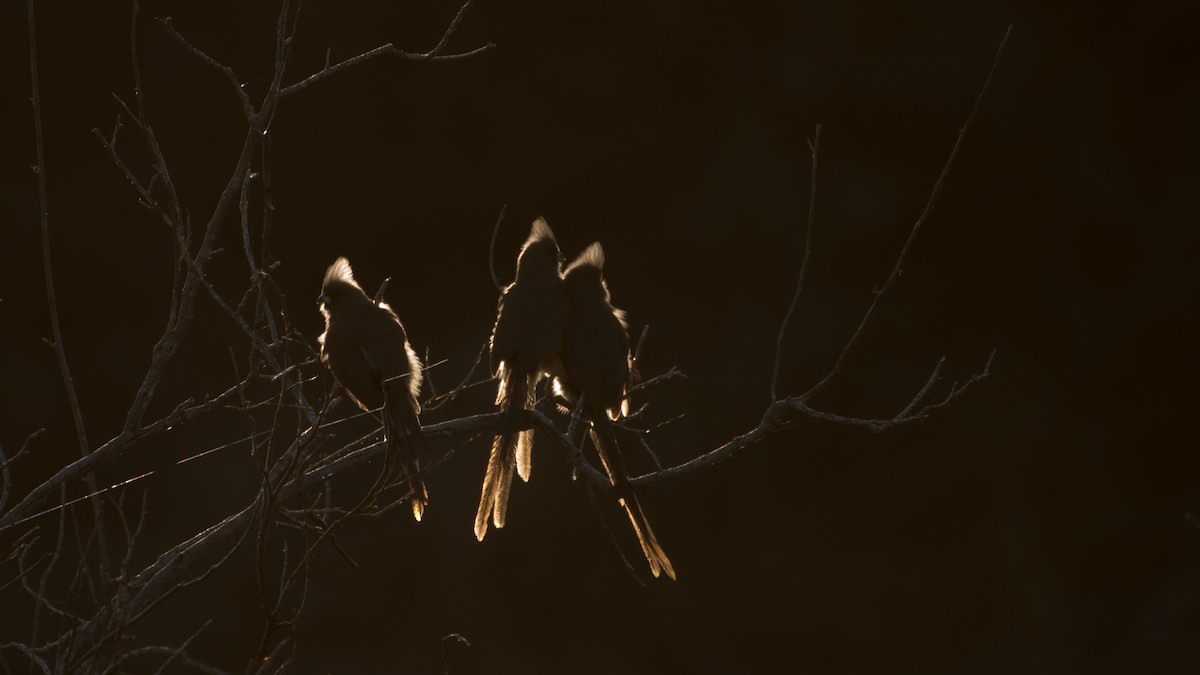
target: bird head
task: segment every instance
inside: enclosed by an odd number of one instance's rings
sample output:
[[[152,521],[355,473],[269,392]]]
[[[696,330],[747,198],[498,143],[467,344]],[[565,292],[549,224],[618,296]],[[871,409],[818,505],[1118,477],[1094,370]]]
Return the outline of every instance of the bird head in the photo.
[[[573,299],[598,299],[608,304],[612,301],[603,273],[605,258],[604,250],[599,242],[594,242],[575,258],[563,273],[563,287]],[[623,326],[628,326],[623,311],[613,308],[614,313]]]
[[[582,285],[604,285],[603,276],[603,268],[605,259],[604,250],[599,242],[594,242],[576,257],[563,273],[564,281],[571,280],[572,283]]]
[[[354,278],[352,270],[348,261],[345,257],[339,257],[327,270],[324,277],[321,292],[318,301],[322,314],[328,318],[331,312],[336,310],[349,298],[365,297],[365,294]]]

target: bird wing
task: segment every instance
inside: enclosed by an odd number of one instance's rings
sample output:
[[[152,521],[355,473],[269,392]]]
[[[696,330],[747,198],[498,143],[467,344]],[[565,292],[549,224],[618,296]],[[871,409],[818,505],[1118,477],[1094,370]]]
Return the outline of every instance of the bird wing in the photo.
[[[606,302],[578,302],[563,342],[569,347],[563,352],[563,360],[571,385],[575,390],[585,393],[590,404],[602,409],[609,409],[619,406],[626,390],[629,375],[628,358],[628,338],[622,325]]]
[[[498,373],[501,361],[507,363],[510,370],[524,374],[536,373],[542,362],[557,353],[570,312],[569,301],[558,280],[548,283],[523,283],[511,285],[501,299],[491,342],[491,358],[493,373]]]
[[[383,306],[384,311],[379,312],[364,333],[360,346],[362,357],[381,386],[397,382],[401,383],[414,404],[419,391],[421,372],[421,364],[408,342],[405,331],[392,312]]]
[[[359,342],[345,333],[345,326],[334,322],[321,337],[321,358],[329,367],[337,381],[351,400],[363,410],[373,410],[383,406],[383,397],[378,377],[363,353]]]

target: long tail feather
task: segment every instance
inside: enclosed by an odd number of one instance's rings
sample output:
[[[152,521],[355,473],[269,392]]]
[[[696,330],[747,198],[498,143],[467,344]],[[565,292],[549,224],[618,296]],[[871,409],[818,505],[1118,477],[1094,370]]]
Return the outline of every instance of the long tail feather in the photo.
[[[621,456],[611,424],[605,415],[599,413],[594,421],[594,427],[591,435],[606,473],[617,492],[619,503],[627,514],[652,573],[657,578],[664,572],[670,579],[675,580],[676,576],[673,566],[657,539],[629,481],[628,473]]]
[[[519,464],[524,463],[523,477],[528,475],[529,451],[532,430],[521,431],[525,409],[524,404],[528,397],[528,378],[504,369],[501,373],[498,401],[501,408],[500,432],[494,439],[482,487],[480,500],[474,524],[475,535],[480,542],[487,533],[489,515],[497,529],[504,526],[509,496],[513,475]]]
[[[428,504],[428,492],[424,483],[420,465],[420,457],[427,455],[429,450],[428,442],[422,431],[415,404],[404,385],[399,385],[401,390],[394,391],[392,386],[385,387],[385,413],[384,417],[385,433],[389,447],[389,452],[395,453],[404,469],[409,490],[412,510],[415,521],[420,521]]]
[[[525,483],[530,480],[532,466],[531,462],[533,438],[533,428],[516,432],[516,439],[515,456],[518,474]],[[524,378],[524,385],[517,390],[523,394],[519,403],[522,417],[524,410],[531,410],[534,406],[534,394],[535,376],[531,375]],[[518,423],[522,421],[518,416]]]

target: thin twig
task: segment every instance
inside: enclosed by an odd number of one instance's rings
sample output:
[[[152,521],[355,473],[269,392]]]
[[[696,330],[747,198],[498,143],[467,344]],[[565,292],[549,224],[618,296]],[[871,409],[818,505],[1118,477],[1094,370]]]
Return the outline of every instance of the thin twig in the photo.
[[[176,224],[167,210],[154,199],[150,187],[141,183],[117,152],[115,142],[116,137],[121,127],[120,123],[121,119],[118,115],[117,124],[111,137],[105,137],[98,128],[93,128],[92,132],[97,137],[115,165],[137,192],[140,204],[155,213],[168,228],[174,229]],[[123,106],[124,102],[117,99]]]
[[[139,0],[133,0],[131,15],[130,32],[130,48],[132,69],[134,84],[134,93],[138,108],[138,119],[145,120],[144,99],[141,81],[139,61],[137,55],[137,31],[139,11]]]
[[[46,597],[45,590],[49,577],[54,570],[61,555],[65,536],[66,524],[66,509],[60,511],[56,537],[56,541],[54,549],[39,580],[38,590],[30,593],[35,601],[30,636],[30,644],[38,644],[37,638],[42,607],[47,607],[53,609]],[[60,495],[60,502],[66,502],[66,487],[62,486],[59,491]]]
[[[507,204],[503,204],[493,229],[489,247],[489,269],[492,280],[498,292],[502,294],[504,292],[504,288],[497,276],[495,269],[495,256],[494,251],[498,233],[506,211]]]
[[[170,36],[174,39],[190,53],[204,63],[218,71],[230,84],[234,90],[242,107],[246,121],[253,122],[257,114],[245,90],[234,71],[229,67],[220,63],[192,43],[174,28],[172,17],[160,17],[156,19],[164,26]]]
[[[488,353],[489,347],[485,342],[472,365],[460,383],[449,391],[439,395],[433,395],[422,405],[423,409],[429,411],[436,410],[455,399],[460,393],[470,388],[490,381],[495,378],[490,377],[473,383],[469,382],[483,360],[484,355]]]
[[[940,377],[941,371],[947,359],[943,356],[938,361],[925,384],[917,393],[904,409],[903,409],[892,419],[901,419],[906,417],[911,414],[928,394],[932,387]]]
[[[565,434],[571,445],[575,445],[574,441],[580,423],[584,402],[586,395],[581,392],[571,415],[566,434]]]
[[[279,340],[279,333],[275,319],[275,315],[264,289],[262,278],[265,273],[261,271],[256,261],[251,238],[251,232],[249,220],[249,198],[251,173],[247,172],[244,178],[239,203],[239,210],[241,217],[243,250],[249,267],[251,288],[254,292],[255,306],[255,312],[265,319],[271,338],[272,344],[277,344]]]
[[[48,215],[48,201],[46,183],[46,170],[43,145],[43,131],[39,85],[34,2],[29,0],[29,22],[32,104],[34,119],[36,154],[35,172],[37,176],[39,201],[40,226],[44,275],[50,321],[53,338],[50,343],[54,350],[72,414],[80,454],[85,457],[90,450],[77,391],[69,366],[60,324],[53,270]]]
[[[262,204],[262,216],[260,242],[260,257],[263,267],[270,271],[272,265],[271,240],[275,211],[273,196],[271,176],[271,138],[269,133],[264,133],[260,150],[260,156]]]
[[[632,361],[636,364],[640,361],[642,352],[651,326],[647,323],[643,328],[635,348]]]
[[[257,268],[248,224],[250,166],[273,116],[276,101],[286,93],[281,85],[292,39],[288,32],[289,3],[285,0],[277,22],[275,74],[272,84],[257,113],[236,74],[188,41],[165,19],[162,25],[185,50],[222,74],[235,89],[249,127],[238,160],[203,230],[199,247],[192,247],[190,217],[178,203],[161,150],[145,118],[145,107],[137,58],[138,5],[135,1],[131,17],[131,56],[133,60],[136,113],[117,99],[147,140],[155,172],[148,182],[141,182],[117,155],[116,143],[121,120],[107,139],[97,132],[116,164],[137,191],[141,201],[175,231],[175,279],[169,316],[120,434],[34,488],[16,507],[0,515],[0,531],[33,518],[48,493],[60,491],[59,521],[66,517],[66,484],[90,473],[139,441],[225,404],[214,399],[197,405],[187,400],[166,416],[148,424],[144,418],[168,364],[190,327],[198,291],[204,287],[223,305],[204,275],[207,264],[217,252],[215,241],[236,200],[243,213],[243,243],[252,275],[251,290],[271,333],[269,346],[257,332],[263,324],[241,325],[277,379],[292,371],[298,377],[284,379],[275,400],[276,416],[271,428],[272,439],[280,421],[286,391],[297,397],[296,409],[312,423],[280,455],[264,464],[265,484],[257,509],[275,510],[278,504],[327,479],[328,474],[303,472],[303,461],[319,456],[308,448],[317,444],[322,419],[307,403],[293,379],[304,380],[283,350],[276,359],[274,351],[304,338],[294,332],[280,308],[286,336],[272,322],[277,313],[268,302],[263,279],[276,288],[266,271],[275,269],[266,252],[270,217],[266,182],[267,161],[263,156],[264,183],[263,256]],[[156,563],[121,584],[114,597],[84,626],[69,628],[56,643],[67,644],[64,660],[52,670],[107,670],[121,657],[126,628],[177,591],[204,580],[237,550],[248,532],[257,510],[253,503],[249,508],[160,556]],[[489,49],[491,45],[462,54],[440,54],[470,6],[465,3],[431,54],[407,54],[389,45],[328,68],[286,89],[289,94],[377,55],[390,55],[405,59],[446,61],[465,58]],[[384,452],[381,444],[372,452],[352,453],[325,468],[345,471]],[[468,433],[475,427],[495,427],[498,416],[446,427],[452,435]],[[132,530],[122,511],[120,515],[130,549],[141,524]],[[270,668],[286,666],[286,659],[275,659],[283,641],[273,651]],[[169,655],[194,666],[182,649]],[[99,501],[99,495],[122,485],[102,490],[89,490],[88,497]],[[252,359],[248,380],[257,379],[257,359]],[[230,390],[246,403],[243,385]],[[30,28],[33,32],[33,6],[30,0]],[[42,166],[39,128],[39,171]],[[431,438],[440,437],[439,430],[432,429]],[[56,335],[56,348],[61,347],[61,335]],[[39,104],[34,105],[40,126]],[[60,542],[65,528],[59,527]]]
[[[177,315],[171,318],[154,348],[150,364],[126,417],[125,432],[131,432],[139,426],[158,387],[167,364],[175,354],[185,333],[190,326],[194,313],[196,296],[203,281],[204,271],[210,258],[215,254],[215,243],[231,208],[262,137],[261,133],[251,127],[247,132],[238,161],[223,190],[208,222],[199,249],[193,258],[186,261],[188,268],[179,296],[179,309]]]
[[[646,433],[633,433],[632,436],[642,449],[650,458],[656,470],[661,470],[663,466],[660,459],[657,454],[650,445],[646,437]]]
[[[280,97],[285,98],[329,77],[337,74],[349,68],[378,57],[386,55],[409,61],[447,62],[467,59],[483,53],[495,47],[494,43],[489,43],[463,53],[429,56],[425,54],[406,52],[397,48],[391,43],[379,46],[331,66],[328,66],[300,81],[281,89]]]
[[[812,237],[817,186],[817,178],[819,143],[822,125],[818,123],[815,128],[814,137],[809,144],[811,159],[810,192],[806,223],[806,230],[804,251],[794,295],[778,331],[774,365],[770,389],[771,401],[778,401],[777,388],[782,357],[785,332],[791,320],[802,294],[812,249]]]
[[[534,425],[553,441],[554,445],[564,452],[578,474],[584,477],[595,486],[605,491],[610,491],[612,486],[606,475],[602,473],[589,463],[584,457],[581,450],[583,442],[578,446],[572,443],[571,439],[561,433],[545,413],[539,410],[533,410],[530,414]]]
[[[31,442],[41,437],[45,431],[43,427],[29,434],[26,438],[20,449],[10,458],[5,456],[2,447],[0,447],[0,479],[2,479],[2,487],[0,487],[0,512],[3,512],[4,508],[11,493],[11,473],[10,466],[25,454],[29,447]]]
[[[946,398],[940,402],[927,405],[904,417],[887,419],[855,418],[822,411],[811,407],[800,397],[791,397],[778,400],[769,405],[755,428],[736,437],[714,449],[679,465],[633,478],[629,481],[636,487],[675,478],[709,467],[727,459],[748,446],[763,440],[772,433],[808,421],[822,421],[859,428],[878,433],[925,420],[937,412],[947,407],[960,398],[969,390],[989,377],[991,364],[995,354],[994,350],[981,371],[973,375],[960,387],[953,388]]]
[[[448,26],[443,35],[435,47],[424,55],[427,60],[436,56],[441,52],[448,42],[450,38],[456,30],[472,4],[472,0],[466,0],[460,7],[454,18]]]
[[[609,526],[595,493],[594,487],[590,483],[584,482],[584,489],[594,513],[612,548],[616,553],[623,567],[640,587],[645,587],[645,582],[641,579],[636,570],[626,556],[615,534]]]
[[[978,94],[966,121],[960,129],[955,142],[940,175],[934,185],[923,211],[915,222],[887,280],[874,296],[855,331],[846,344],[828,374],[800,397],[802,401],[807,401],[820,394],[840,372],[847,357],[857,345],[861,336],[873,317],[880,300],[894,284],[901,274],[903,267],[913,243],[927,218],[932,212],[942,188],[955,162],[962,144],[976,117],[985,94],[997,69],[1012,29],[1010,24],[998,48],[988,75]]]
[[[676,366],[672,366],[667,372],[661,374],[642,381],[629,388],[630,394],[647,389],[668,381],[687,379],[686,374]]]
[[[115,458],[121,450],[134,446],[138,442],[156,436],[179,424],[189,422],[220,408],[243,387],[243,383],[239,383],[217,396],[196,405],[187,399],[166,416],[131,432],[123,432],[107,442],[88,455],[64,467],[31,491],[14,507],[0,516],[0,532],[54,510],[29,515],[56,489],[97,469]]]
[[[51,344],[54,350],[72,414],[80,455],[84,458],[91,452],[77,390],[70,370],[60,324],[53,273],[49,223],[41,105],[39,86],[34,0],[28,0],[28,26],[30,46],[31,98],[34,118],[36,153],[36,169],[39,197],[39,209],[43,265],[48,307],[53,338]],[[103,510],[102,501],[91,501],[99,543],[98,561],[102,578],[108,579],[108,558],[107,539],[102,516]],[[84,479],[89,489],[94,492],[97,486],[94,472],[85,474]]]

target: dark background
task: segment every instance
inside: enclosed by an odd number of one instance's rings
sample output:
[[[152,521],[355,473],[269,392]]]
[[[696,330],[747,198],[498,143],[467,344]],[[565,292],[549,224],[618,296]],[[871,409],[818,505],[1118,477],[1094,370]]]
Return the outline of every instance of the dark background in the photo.
[[[812,274],[787,339],[781,387],[798,394],[826,372],[919,214],[1010,23],[1013,35],[974,129],[899,282],[843,378],[818,403],[841,414],[889,416],[901,408],[942,354],[949,359],[944,387],[977,371],[994,348],[993,377],[951,409],[921,425],[880,435],[814,423],[782,433],[709,470],[645,490],[644,502],[680,577],[638,587],[624,570],[559,455],[539,449],[532,483],[515,488],[509,526],[477,545],[469,531],[487,448],[478,440],[432,477],[430,517],[417,527],[402,511],[350,524],[342,541],[361,566],[322,553],[298,634],[297,672],[441,672],[441,636],[458,631],[473,643],[456,655],[453,673],[807,673],[1194,672],[1200,667],[1200,535],[1184,516],[1200,507],[1200,463],[1190,429],[1197,370],[1197,13],[1189,3],[830,2],[824,3],[503,3],[480,0],[449,45],[453,51],[495,41],[497,49],[465,63],[416,64],[381,58],[284,101],[274,125],[277,276],[295,320],[314,341],[322,325],[312,305],[325,264],[344,253],[370,290],[392,275],[390,297],[420,351],[428,345],[441,389],[464,375],[492,325],[495,297],[487,269],[488,236],[502,203],[509,213],[497,245],[497,273],[506,281],[530,220],[544,213],[569,256],[601,239],[615,303],[628,311],[635,330],[652,325],[643,367],[649,375],[678,364],[690,377],[655,394],[656,415],[690,414],[653,435],[664,461],[679,463],[755,426],[766,401],[776,333],[798,273],[809,180],[808,137],[823,122]],[[111,128],[117,109],[108,92],[131,93],[127,3],[40,3],[39,40],[50,210],[61,317],[92,443],[116,433],[165,317],[171,254],[165,232],[141,209],[89,130]],[[52,350],[41,273],[24,3],[4,5],[0,279],[0,444],[12,449],[40,425],[51,431],[17,481],[20,489],[77,454]],[[172,15],[179,30],[242,76],[257,100],[271,71],[273,5],[143,2],[139,44],[148,110],[185,201],[196,216],[208,213],[242,143],[241,113],[226,83],[175,45],[152,17]],[[412,51],[430,49],[457,8],[452,2],[309,2],[305,3],[288,82],[319,68],[329,46],[336,61],[387,41]],[[261,627],[251,559],[242,555],[207,583],[176,596],[135,628],[141,639],[177,643],[210,618],[191,651],[233,671],[242,669]],[[243,446],[143,481],[152,510],[138,564],[245,503],[257,480]],[[229,322],[201,298],[203,334],[181,352],[160,395],[164,405],[232,382],[227,347],[242,345]],[[218,426],[168,440],[107,470],[106,484],[245,434]],[[235,230],[229,227],[213,277],[230,290],[245,279]],[[490,409],[488,392],[479,390],[426,423]],[[0,641],[27,635],[23,617],[0,611]]]

